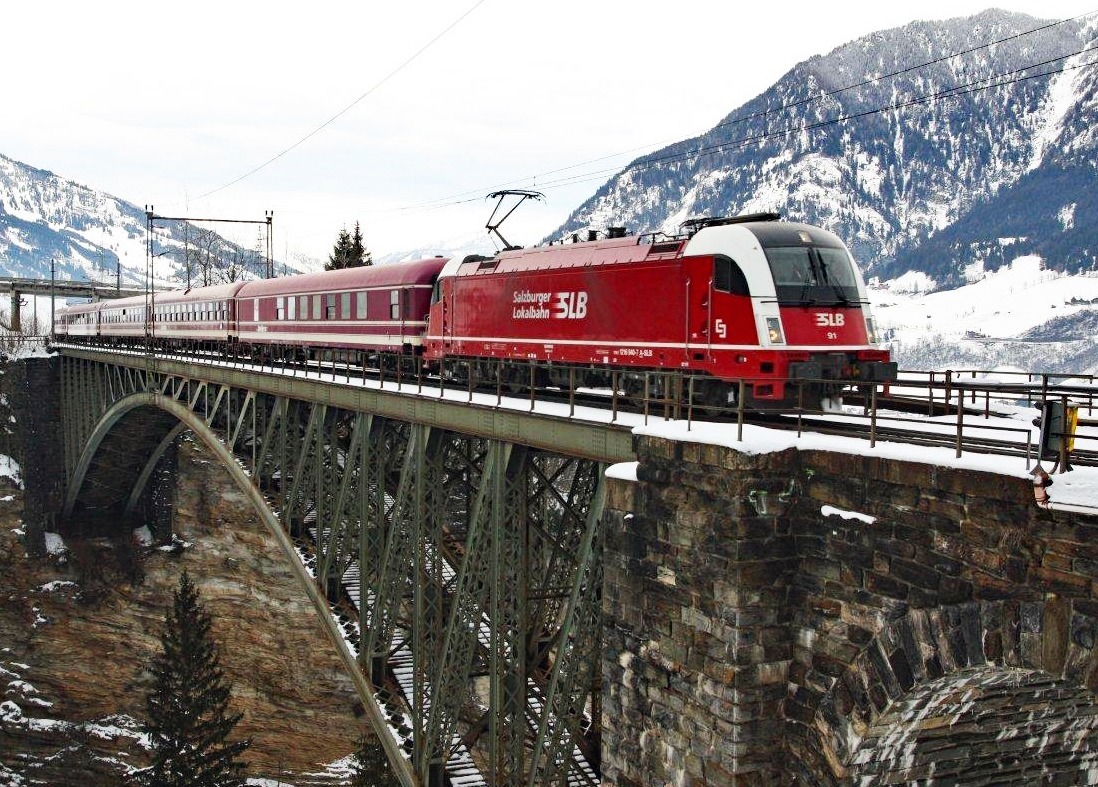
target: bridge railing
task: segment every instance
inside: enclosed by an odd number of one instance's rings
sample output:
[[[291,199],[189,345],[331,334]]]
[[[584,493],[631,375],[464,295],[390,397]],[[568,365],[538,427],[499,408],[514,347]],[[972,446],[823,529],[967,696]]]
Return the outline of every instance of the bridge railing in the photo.
[[[50,336],[46,335],[25,334],[11,331],[3,331],[0,335],[0,351],[9,356],[19,357],[47,351],[49,347]]]
[[[728,404],[697,403],[695,395],[714,379],[673,370],[642,373],[619,371],[612,374],[608,389],[584,388],[575,369],[563,385],[550,389],[539,384],[532,365],[528,380],[497,370],[495,380],[475,386],[457,363],[442,365],[442,374],[427,374],[422,364],[407,356],[386,357],[376,370],[347,355],[303,362],[287,350],[281,357],[277,351],[259,358],[227,356],[210,348],[209,360],[293,377],[317,376],[338,384],[370,384],[403,393],[489,404],[577,420],[592,418],[593,408],[604,412],[597,420],[628,426],[653,420],[684,421],[691,432],[709,423],[736,424],[736,438],[742,439],[747,424],[868,439],[871,448],[879,441],[951,448],[957,457],[967,454],[998,454],[1023,458],[1028,469],[1038,455],[1039,432],[1030,422],[1039,414],[1033,405],[1050,398],[1072,401],[1085,421],[1091,420],[1098,386],[1094,376],[968,370],[937,372],[904,371],[893,383],[866,383],[850,386],[825,409],[817,398],[821,388],[836,381],[807,379],[786,382],[788,396],[773,405],[748,396],[750,386],[774,381],[745,379],[731,384]],[[1073,462],[1098,465],[1098,426],[1085,425],[1076,432]],[[160,348],[157,353],[194,362],[195,352]]]

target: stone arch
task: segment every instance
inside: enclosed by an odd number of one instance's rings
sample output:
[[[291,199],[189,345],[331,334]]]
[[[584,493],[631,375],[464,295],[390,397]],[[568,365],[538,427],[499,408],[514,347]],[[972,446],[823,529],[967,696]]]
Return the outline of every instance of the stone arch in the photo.
[[[973,784],[985,784],[991,772],[997,784],[1034,784],[1051,777],[1056,784],[1098,783],[1098,709],[1093,692],[1098,684],[1098,604],[1052,596],[1042,600],[987,600],[912,611],[887,623],[824,692],[812,718],[812,736],[821,762],[804,764],[824,783],[847,784],[934,783],[964,784],[966,768],[972,771]]]

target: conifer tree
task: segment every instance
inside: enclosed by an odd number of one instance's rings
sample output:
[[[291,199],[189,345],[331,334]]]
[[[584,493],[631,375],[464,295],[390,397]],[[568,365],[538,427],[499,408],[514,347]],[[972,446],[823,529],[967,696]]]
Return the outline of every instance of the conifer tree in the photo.
[[[350,787],[400,787],[401,783],[393,771],[381,743],[374,737],[365,737],[359,738],[358,747],[352,760],[352,770]]]
[[[185,570],[167,615],[161,641],[163,651],[155,656],[151,665],[154,683],[146,698],[148,718],[146,726],[154,754],[153,766],[137,775],[138,784],[160,787],[243,787],[245,765],[236,758],[250,746],[250,739],[229,743],[227,739],[243,714],[228,714],[230,687],[220,669],[218,648],[211,634],[211,618],[199,601],[198,591]]]
[[[356,221],[352,241],[351,255],[352,259],[351,267],[367,266],[372,265],[372,255],[365,248],[362,234],[359,222]]]
[[[325,270],[333,270],[370,265],[372,264],[372,258],[370,254],[365,248],[360,224],[356,221],[353,236],[344,228],[340,231],[328,261],[325,265]]]
[[[329,261],[325,265],[325,270],[337,270],[349,267],[349,263],[352,258],[353,248],[353,244],[350,235],[344,227],[340,231],[332,252],[329,257]]]

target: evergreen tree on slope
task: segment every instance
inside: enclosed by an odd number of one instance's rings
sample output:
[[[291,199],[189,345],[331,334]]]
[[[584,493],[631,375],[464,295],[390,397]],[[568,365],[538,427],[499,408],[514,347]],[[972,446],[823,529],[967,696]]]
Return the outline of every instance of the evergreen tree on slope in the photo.
[[[364,737],[359,739],[358,746],[352,761],[352,770],[350,787],[400,787],[401,783],[391,767],[381,743],[374,737]]]
[[[184,570],[174,595],[173,606],[167,614],[161,639],[162,652],[154,657],[151,667],[155,681],[146,699],[148,718],[147,727],[154,753],[154,762],[150,768],[138,774],[138,784],[159,787],[243,787],[246,764],[235,761],[250,745],[250,739],[231,743],[226,740],[243,714],[227,714],[230,688],[220,669],[218,648],[211,635],[211,618],[201,605],[196,587]]]

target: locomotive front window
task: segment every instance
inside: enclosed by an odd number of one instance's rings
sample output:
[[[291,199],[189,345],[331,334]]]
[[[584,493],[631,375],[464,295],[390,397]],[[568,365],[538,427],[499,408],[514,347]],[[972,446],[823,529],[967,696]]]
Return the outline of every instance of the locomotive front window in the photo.
[[[765,251],[773,277],[779,303],[787,305],[840,305],[858,302],[858,291],[852,262],[847,252],[840,248],[807,245],[794,247],[769,247]]]

